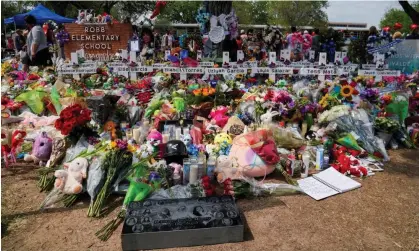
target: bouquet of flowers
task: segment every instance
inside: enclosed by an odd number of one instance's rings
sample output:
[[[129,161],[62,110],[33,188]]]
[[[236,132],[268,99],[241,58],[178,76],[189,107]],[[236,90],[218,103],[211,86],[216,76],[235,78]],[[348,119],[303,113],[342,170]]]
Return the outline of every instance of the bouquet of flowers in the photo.
[[[396,121],[392,119],[385,117],[377,117],[374,125],[375,129],[379,131],[391,134],[398,130],[400,128],[400,124]]]
[[[109,239],[109,238],[116,229],[123,221],[126,214],[126,209],[130,202],[137,201],[142,201],[154,190],[156,186],[156,182],[147,182],[147,177],[149,177],[149,169],[144,158],[139,162],[134,164],[127,169],[128,173],[126,176],[130,183],[126,194],[123,203],[121,210],[116,217],[112,220],[96,233],[96,235],[100,240],[105,241]]]
[[[235,180],[227,179],[223,182],[224,186],[224,195],[231,195],[237,198],[244,198],[266,196],[281,196],[301,193],[303,191],[299,187],[289,184],[284,184],[268,183],[260,184],[256,179],[249,179],[247,178],[243,180]]]
[[[63,135],[68,135],[72,132],[75,127],[80,127],[84,125],[91,120],[91,112],[90,110],[86,108],[82,108],[80,104],[76,104],[67,107],[60,112],[60,118],[55,121],[55,128],[60,131]]]
[[[105,182],[103,186],[97,195],[95,199],[90,205],[88,211],[88,216],[93,217],[98,217],[101,215],[104,204],[107,198],[110,194],[114,184],[117,179],[120,178],[120,173],[124,171],[125,168],[130,166],[132,162],[132,153],[126,151],[127,144],[119,142],[111,145],[114,147],[107,153],[101,168],[105,171]]]
[[[377,103],[379,100],[379,93],[378,89],[374,88],[367,88],[361,92],[360,97],[363,99],[367,100],[372,103]]]

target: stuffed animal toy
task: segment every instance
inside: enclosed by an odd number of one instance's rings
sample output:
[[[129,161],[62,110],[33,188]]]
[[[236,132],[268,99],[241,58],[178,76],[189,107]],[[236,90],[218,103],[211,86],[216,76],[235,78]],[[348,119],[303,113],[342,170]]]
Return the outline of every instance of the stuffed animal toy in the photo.
[[[217,181],[220,183],[224,182],[227,179],[239,179],[243,176],[241,174],[241,170],[238,169],[233,167],[234,163],[232,158],[228,156],[224,155],[220,155],[217,159],[215,172],[216,170],[217,174]]]
[[[48,136],[46,132],[43,132],[35,138],[35,142],[33,143],[33,147],[32,154],[28,154],[24,156],[24,161],[28,162],[32,161],[36,164],[38,164],[38,162],[40,166],[42,166],[49,160],[52,150],[52,139]]]
[[[232,139],[231,136],[226,133],[220,133],[216,135],[214,139],[214,144],[219,145],[225,142],[228,144],[231,144],[232,143]]]
[[[228,108],[223,106],[220,106],[215,109],[212,109],[211,113],[210,111],[210,116],[215,122],[219,127],[223,128],[226,124],[228,121],[229,117],[226,115],[228,111]]]
[[[64,163],[64,169],[55,171],[54,175],[56,178],[54,186],[59,190],[65,194],[77,194],[82,192],[82,180],[87,177],[87,173],[88,163],[87,159],[79,157],[75,159],[70,163]]]
[[[2,132],[1,136],[2,140],[2,152],[5,162],[6,169],[8,167],[9,163],[8,158],[10,153],[11,161],[12,163],[16,163],[16,151],[18,147],[22,144],[26,135],[26,132],[24,131],[19,130],[15,130],[11,136],[11,137],[7,137],[7,132],[5,133]],[[9,140],[11,138],[11,143],[9,146],[8,142],[8,138]]]
[[[217,125],[215,120],[213,119],[211,120],[207,123],[205,130],[206,130],[206,133],[217,133],[221,131],[221,127],[220,127]]]
[[[261,115],[260,119],[261,119],[262,124],[267,125],[271,124],[272,122],[273,117],[279,115],[279,112],[277,111],[273,111],[272,113],[272,108],[270,108],[265,114]]]
[[[90,13],[86,15],[86,21],[87,23],[91,23],[93,21],[93,17],[92,13]]]
[[[103,19],[101,15],[99,15],[95,17],[95,22],[98,23],[102,23],[103,21]]]
[[[190,134],[184,134],[186,135],[182,135],[181,138],[182,142],[184,143],[187,148],[192,144],[192,138]]]
[[[83,11],[79,11],[79,14],[77,18],[77,23],[80,24],[84,23],[86,21],[85,16],[85,12]]]
[[[259,129],[259,130],[236,136],[234,140],[229,154],[230,158],[237,160],[237,164],[242,170],[243,175],[249,177],[263,177],[273,172],[277,163],[278,163],[280,159],[269,129]]]
[[[66,151],[67,146],[66,142],[67,141],[63,138],[58,137],[53,139],[51,156],[46,165],[46,167],[53,167],[57,164],[64,158]]]
[[[159,147],[163,140],[162,134],[155,129],[151,130],[151,131],[147,137],[147,143],[141,146],[140,149],[143,153],[143,156],[147,157],[148,156],[154,153],[158,153],[160,149]]]
[[[106,122],[104,126],[103,131],[109,133],[111,137],[112,140],[115,140],[117,138],[116,131],[116,125],[113,121],[110,121]]]

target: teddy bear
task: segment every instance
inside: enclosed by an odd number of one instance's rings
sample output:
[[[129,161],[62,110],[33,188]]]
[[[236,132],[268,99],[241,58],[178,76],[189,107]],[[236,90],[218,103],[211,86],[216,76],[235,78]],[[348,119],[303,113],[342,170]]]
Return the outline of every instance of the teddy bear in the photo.
[[[55,171],[54,175],[56,178],[54,185],[60,191],[65,194],[77,194],[82,192],[82,180],[87,177],[87,173],[88,163],[87,159],[79,157],[75,159],[70,163],[64,163],[64,169]]]
[[[41,134],[36,137],[33,146],[32,154],[26,154],[24,157],[24,161],[27,162],[33,161],[36,164],[40,163],[38,165],[43,166],[50,158],[50,157],[52,150],[52,139],[48,136],[46,132],[42,132]]]
[[[234,180],[235,179],[239,179],[242,177],[241,170],[232,166],[234,166],[234,161],[231,157],[224,155],[220,155],[217,159],[215,172],[216,170],[217,174],[217,181],[220,183],[224,182],[225,180],[230,178],[230,179]]]

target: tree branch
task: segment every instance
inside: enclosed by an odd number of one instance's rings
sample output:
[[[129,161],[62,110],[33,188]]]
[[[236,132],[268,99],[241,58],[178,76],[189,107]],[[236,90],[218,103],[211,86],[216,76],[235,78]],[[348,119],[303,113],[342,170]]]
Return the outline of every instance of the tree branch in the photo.
[[[410,5],[408,1],[399,1],[399,3],[402,7],[403,9],[406,13],[411,19],[413,23],[418,24],[419,24],[419,12],[418,12]]]

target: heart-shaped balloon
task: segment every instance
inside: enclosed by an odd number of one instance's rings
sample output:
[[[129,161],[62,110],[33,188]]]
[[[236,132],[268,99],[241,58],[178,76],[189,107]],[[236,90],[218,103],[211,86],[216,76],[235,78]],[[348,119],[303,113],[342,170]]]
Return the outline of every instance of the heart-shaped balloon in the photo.
[[[416,24],[411,24],[410,27],[411,30],[414,30],[418,28],[418,25]]]
[[[403,27],[403,25],[401,23],[397,22],[394,24],[394,29],[397,30],[404,28]]]

